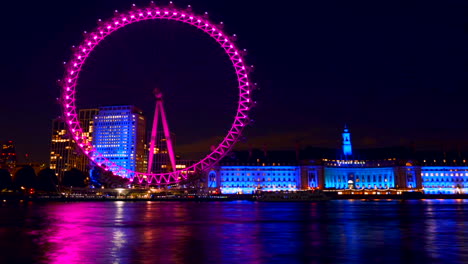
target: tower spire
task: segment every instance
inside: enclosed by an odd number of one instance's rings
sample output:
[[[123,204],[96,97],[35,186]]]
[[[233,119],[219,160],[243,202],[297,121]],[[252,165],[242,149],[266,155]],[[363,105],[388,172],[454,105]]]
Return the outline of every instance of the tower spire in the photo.
[[[168,153],[172,167],[172,171],[176,171],[175,157],[170,132],[167,121],[163,105],[162,93],[159,89],[155,88],[153,92],[156,99],[156,103],[151,136],[149,153],[148,168],[147,173],[152,173],[154,155],[155,143],[157,139],[157,135],[158,123],[159,115],[161,115],[161,119],[163,127],[164,134],[166,141]]]
[[[350,137],[350,133],[347,125],[345,124],[343,133],[342,134],[343,139],[343,143],[342,147],[343,153],[345,157],[346,158],[352,155],[352,147]]]

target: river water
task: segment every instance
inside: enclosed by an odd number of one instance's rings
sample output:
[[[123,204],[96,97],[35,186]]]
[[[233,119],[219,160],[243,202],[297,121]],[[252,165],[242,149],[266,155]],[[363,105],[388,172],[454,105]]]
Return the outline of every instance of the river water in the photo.
[[[468,263],[468,200],[375,201],[339,200],[318,203],[234,202],[101,202],[0,203],[0,263],[213,263],[414,263]]]

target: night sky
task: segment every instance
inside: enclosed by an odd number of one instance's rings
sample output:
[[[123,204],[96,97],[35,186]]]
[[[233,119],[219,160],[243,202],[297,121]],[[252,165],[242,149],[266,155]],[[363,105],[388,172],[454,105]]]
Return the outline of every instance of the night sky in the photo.
[[[345,122],[351,128],[353,145],[358,148],[394,146],[406,146],[413,142],[419,149],[468,148],[467,91],[468,78],[467,1],[296,1],[277,4],[273,1],[231,0],[213,1],[175,1],[176,6],[183,7],[190,3],[197,14],[208,11],[211,21],[224,22],[226,33],[238,35],[238,47],[248,49],[247,62],[256,66],[251,78],[261,88],[256,93],[257,106],[252,113],[255,123],[245,131],[245,142],[238,147],[267,145],[269,149],[294,148],[294,144],[339,148],[341,131]],[[165,21],[147,21],[129,26],[114,33],[96,48],[83,69],[78,86],[78,106],[82,108],[102,105],[133,104],[141,108],[151,120],[154,104],[151,92],[156,86],[163,91],[170,129],[176,134],[176,151],[189,153],[205,151],[228,131],[235,112],[237,93],[235,76],[227,56],[208,35],[188,25]],[[104,20],[111,17],[115,10],[125,11],[134,3],[141,7],[150,1],[104,0],[96,1],[74,0],[60,1],[10,1],[2,4],[2,30],[0,76],[1,99],[0,108],[0,140],[15,140],[19,157],[29,152],[32,160],[48,161],[51,120],[61,114],[56,99],[61,94],[56,81],[63,76],[63,64],[71,55],[71,46],[81,43],[83,30],[92,31],[99,17]]]

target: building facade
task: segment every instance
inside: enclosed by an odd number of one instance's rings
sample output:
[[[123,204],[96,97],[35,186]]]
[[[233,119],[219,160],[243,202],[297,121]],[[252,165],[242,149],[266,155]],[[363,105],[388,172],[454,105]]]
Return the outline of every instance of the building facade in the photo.
[[[5,169],[9,169],[10,170],[16,167],[17,161],[16,153],[15,148],[13,141],[5,141],[0,143],[1,144],[0,157],[0,167]]]
[[[421,172],[422,186],[425,193],[432,194],[468,194],[468,166],[421,166]]]
[[[131,171],[146,172],[145,137],[146,139],[146,121],[141,110],[133,106],[109,106],[99,108],[99,112],[94,118],[93,134],[92,143],[98,153],[117,165]],[[126,173],[122,176],[129,178],[135,176],[130,173]]]
[[[453,164],[448,164],[445,158],[440,164],[435,161],[430,163],[423,159],[395,158],[359,159],[352,149],[349,131],[346,127],[342,134],[343,144],[340,152],[333,155],[341,159],[315,158],[309,158],[305,155],[289,153],[282,158],[275,157],[275,162],[264,162],[270,158],[266,152],[257,151],[257,155],[252,155],[252,151],[237,154],[237,164],[233,165],[228,162],[223,162],[207,174],[207,186],[225,194],[242,193],[252,193],[256,191],[290,191],[314,189],[320,189],[332,191],[355,190],[375,192],[388,190],[397,191],[417,191],[429,194],[468,194],[468,167],[465,160],[453,160]],[[385,156],[396,154],[385,150]],[[285,167],[286,163],[292,164]]]
[[[86,173],[89,172],[90,166],[89,160],[81,151],[76,144],[76,143],[69,134],[65,123],[62,118],[57,118],[52,121],[52,136],[50,148],[50,162],[49,167],[55,171],[57,177],[61,181],[65,172],[73,168],[78,169]],[[88,140],[92,140],[94,116],[98,114],[98,109],[81,109],[79,112],[79,120],[83,130],[83,134],[87,136]]]
[[[300,168],[297,166],[282,166],[277,164],[264,166],[260,165],[254,166],[228,165],[221,166],[215,170],[210,171],[208,175],[208,187],[219,189],[221,193],[228,194],[242,193],[247,194],[251,194],[258,190],[265,191],[294,191],[300,189],[300,185],[301,181],[300,176]]]
[[[153,161],[152,169],[151,173],[164,173],[172,171],[172,167],[168,150],[167,143],[166,139],[164,135],[164,131],[161,130],[157,132],[156,137],[157,137],[155,143]],[[175,145],[176,139],[175,134],[171,133],[172,144]],[[181,167],[177,168],[178,169]]]
[[[50,162],[49,167],[54,170],[60,182],[63,178],[64,173],[69,170],[73,168],[78,168],[81,163],[79,160],[81,158],[75,142],[69,134],[65,123],[63,119],[59,118],[53,120],[52,125],[52,136],[50,148]]]

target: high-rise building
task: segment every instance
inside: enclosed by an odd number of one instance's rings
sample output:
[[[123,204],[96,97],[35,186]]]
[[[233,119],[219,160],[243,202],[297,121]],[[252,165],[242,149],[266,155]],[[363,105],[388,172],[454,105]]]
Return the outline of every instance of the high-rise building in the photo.
[[[17,160],[16,155],[15,147],[13,143],[13,141],[5,141],[0,143],[1,144],[0,157],[0,166],[3,168],[11,169],[16,167]]]
[[[173,170],[171,163],[170,157],[168,151],[167,145],[167,141],[166,139],[163,131],[158,131],[157,133],[157,137],[155,142],[154,153],[153,163],[151,172],[154,173],[162,173],[169,172]],[[176,143],[175,142],[175,134],[171,133],[172,144]]]
[[[62,118],[58,118],[53,120],[52,125],[52,138],[50,148],[50,168],[55,170],[57,176],[60,182],[61,181],[65,172],[77,166],[78,155],[76,143],[72,140],[67,130],[65,122]]]
[[[126,106],[109,106],[99,108],[99,112],[94,118],[93,135],[92,142],[96,151],[111,162],[119,166],[127,169],[131,171],[146,172],[145,137],[146,139],[146,121],[141,110],[133,106],[128,105]],[[132,177],[131,172],[124,175],[119,176]]]
[[[73,168],[77,168],[85,173],[89,171],[89,159],[83,154],[69,134],[65,123],[62,118],[53,119],[52,128],[52,132],[50,164],[50,168],[55,170],[57,177],[61,180],[65,172]],[[87,136],[88,140],[92,140],[94,116],[98,113],[98,109],[83,109],[79,111],[79,118],[83,130],[83,134]]]
[[[81,126],[83,130],[83,135],[86,136],[86,141],[88,142],[92,142],[93,135],[94,129],[94,117],[99,113],[99,109],[95,108],[91,108],[93,109],[83,109],[79,110],[79,119]],[[78,161],[77,168],[85,172],[89,172],[90,166],[91,164],[89,158],[80,151]]]

